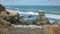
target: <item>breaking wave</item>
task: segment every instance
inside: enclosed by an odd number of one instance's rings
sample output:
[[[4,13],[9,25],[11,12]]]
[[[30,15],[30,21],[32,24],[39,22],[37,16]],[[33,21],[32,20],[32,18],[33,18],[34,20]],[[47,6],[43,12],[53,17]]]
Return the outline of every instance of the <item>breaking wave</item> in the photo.
[[[22,12],[18,11],[8,10],[6,11],[13,12],[18,12],[19,14],[23,14],[34,15],[38,15],[38,13],[36,12]],[[56,19],[60,19],[60,15],[50,14],[46,14],[45,13],[46,17]]]

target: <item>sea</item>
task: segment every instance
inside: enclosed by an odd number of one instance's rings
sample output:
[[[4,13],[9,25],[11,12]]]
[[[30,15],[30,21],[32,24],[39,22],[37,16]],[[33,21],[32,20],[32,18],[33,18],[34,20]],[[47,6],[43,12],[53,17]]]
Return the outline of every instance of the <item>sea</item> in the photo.
[[[9,12],[15,11],[13,12],[18,12],[20,16],[22,16],[24,17],[19,20],[21,21],[32,24],[35,20],[36,21],[37,18],[38,20],[38,11],[40,10],[44,10],[46,18],[51,22],[49,23],[58,23],[56,22],[60,21],[60,6],[6,6],[6,9],[9,10],[11,11]],[[29,16],[30,16],[30,17],[29,18]]]

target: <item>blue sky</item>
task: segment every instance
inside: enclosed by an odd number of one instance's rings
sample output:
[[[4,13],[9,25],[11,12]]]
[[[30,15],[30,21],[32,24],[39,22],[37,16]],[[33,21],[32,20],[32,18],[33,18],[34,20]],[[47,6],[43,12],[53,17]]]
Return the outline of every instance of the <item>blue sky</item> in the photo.
[[[29,5],[34,6],[32,5],[36,6],[40,6],[43,5],[44,7],[44,5],[48,6],[52,5],[50,6],[57,6],[55,5],[60,6],[60,0],[0,0],[0,4],[7,5]]]

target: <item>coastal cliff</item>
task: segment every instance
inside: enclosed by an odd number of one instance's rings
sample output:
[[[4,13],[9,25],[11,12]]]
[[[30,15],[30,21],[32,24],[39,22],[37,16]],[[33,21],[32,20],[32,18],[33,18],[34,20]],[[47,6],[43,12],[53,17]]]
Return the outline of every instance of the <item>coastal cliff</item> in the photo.
[[[24,22],[20,22],[20,19],[23,18],[24,16],[20,17],[20,16],[18,12],[10,12],[6,10],[6,8],[4,6],[0,4],[0,34],[60,34],[60,24],[58,26],[56,26],[57,24],[53,25],[50,24],[49,20],[46,18],[45,13],[43,10],[39,10],[38,13],[39,15],[36,21],[34,22],[34,24],[31,25],[31,24],[28,24]],[[27,17],[30,17],[34,15],[31,15]],[[17,24],[19,24],[18,26]],[[59,22],[60,23],[60,22]],[[37,26],[38,25],[38,26]]]

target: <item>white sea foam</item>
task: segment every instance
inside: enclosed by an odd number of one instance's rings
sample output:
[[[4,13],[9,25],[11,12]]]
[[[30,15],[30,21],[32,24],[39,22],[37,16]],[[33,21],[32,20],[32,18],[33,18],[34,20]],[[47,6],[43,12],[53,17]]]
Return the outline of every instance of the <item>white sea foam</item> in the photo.
[[[44,14],[47,15],[45,16],[49,18],[60,19],[60,15],[48,14]],[[30,12],[18,12],[21,14],[25,14],[34,15],[38,15],[38,13]]]
[[[16,27],[27,28],[42,28],[42,26],[30,25],[15,25],[12,27]]]
[[[60,19],[60,15],[48,14],[46,14],[46,17],[57,19]]]
[[[45,17],[56,19],[60,19],[60,15],[48,14],[44,14],[47,16]],[[21,14],[25,14],[34,15],[38,15],[38,13],[30,12],[18,12]]]
[[[38,15],[38,13],[32,12],[24,12],[16,11],[8,10],[6,11],[13,12],[18,12],[19,14],[23,14],[34,15]],[[60,15],[48,14],[44,14],[47,16],[45,17],[56,19],[60,19]]]
[[[58,27],[58,25],[54,24],[56,25],[45,25],[41,26],[33,25],[15,25],[11,27],[13,27],[24,28],[44,28],[52,26]]]
[[[48,14],[44,14],[47,15],[45,16],[49,18],[60,19],[60,15]],[[38,15],[38,13],[30,12],[18,12],[21,14],[25,14],[34,15]]]

